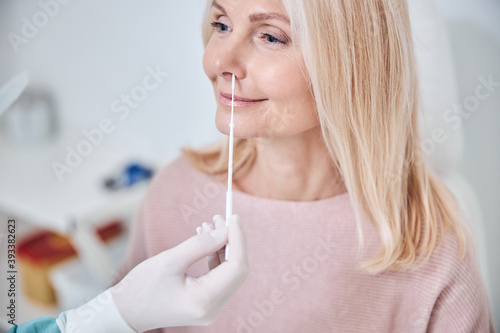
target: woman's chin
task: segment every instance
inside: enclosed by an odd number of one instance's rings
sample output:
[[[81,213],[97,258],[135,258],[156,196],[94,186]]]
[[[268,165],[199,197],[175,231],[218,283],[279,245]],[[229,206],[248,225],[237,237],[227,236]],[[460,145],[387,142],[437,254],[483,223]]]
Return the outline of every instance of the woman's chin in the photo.
[[[230,131],[229,127],[229,123],[230,122],[226,123],[220,120],[218,116],[216,116],[215,123],[217,130],[221,133],[227,135],[229,135],[229,131]]]
[[[230,116],[228,117],[225,115],[221,114],[219,110],[218,109],[216,116],[215,123],[216,127],[220,133],[227,135],[231,134],[230,133],[230,126],[229,128],[230,120]],[[241,130],[235,127],[237,126],[235,125],[233,132],[234,137],[237,137],[237,134],[241,132]]]
[[[216,127],[218,131],[222,134],[227,135],[229,136],[230,134],[229,122],[222,122],[216,121]],[[244,133],[246,132],[241,129],[238,129],[235,124],[235,126],[233,132],[233,137],[235,138],[239,138],[244,139],[252,137],[252,135],[244,135],[248,133]]]

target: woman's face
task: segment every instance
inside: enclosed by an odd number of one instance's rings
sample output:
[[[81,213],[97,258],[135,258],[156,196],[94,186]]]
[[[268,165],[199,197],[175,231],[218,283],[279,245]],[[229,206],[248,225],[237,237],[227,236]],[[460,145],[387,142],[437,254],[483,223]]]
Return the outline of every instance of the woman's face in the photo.
[[[315,106],[315,102],[308,86],[309,81],[300,49],[291,43],[291,29],[287,13],[281,0],[214,0],[210,15],[213,28],[213,33],[204,53],[203,65],[206,73],[213,85],[217,101],[216,124],[219,131],[228,135],[231,111],[231,92],[232,74],[236,75],[234,115],[234,135],[239,138],[262,137],[283,137],[296,135],[319,125]]]

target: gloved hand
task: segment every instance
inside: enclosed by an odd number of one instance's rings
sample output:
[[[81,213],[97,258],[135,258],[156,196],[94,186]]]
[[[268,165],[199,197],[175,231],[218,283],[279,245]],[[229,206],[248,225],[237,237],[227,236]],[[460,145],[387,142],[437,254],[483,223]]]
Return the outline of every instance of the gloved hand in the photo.
[[[217,223],[217,229],[204,225],[205,232],[201,232],[175,247],[146,260],[131,270],[123,280],[110,289],[116,306],[123,317],[129,325],[139,332],[162,327],[208,325],[214,322],[226,302],[241,285],[249,273],[249,269],[246,248],[246,240],[242,230],[238,215],[231,215],[228,228],[220,215],[213,218]],[[195,278],[186,275],[186,269],[201,258],[217,252],[229,241],[231,245],[228,261],[210,261],[210,271],[205,275]]]
[[[177,246],[144,261],[131,270],[120,282],[78,308],[62,312],[57,319],[57,324],[62,333],[82,333],[86,332],[101,333],[113,332],[130,333],[137,331],[141,332],[161,327],[207,325],[213,323],[226,302],[241,285],[249,272],[245,238],[238,215],[231,216],[228,228],[220,215],[215,215],[216,229],[205,222],[202,227],[197,228],[198,235],[190,238]],[[210,272],[195,279],[185,274],[186,269],[204,256],[208,256]],[[219,251],[229,241],[231,245],[228,261],[224,261],[224,251]],[[221,252],[221,261],[218,257],[217,251]]]

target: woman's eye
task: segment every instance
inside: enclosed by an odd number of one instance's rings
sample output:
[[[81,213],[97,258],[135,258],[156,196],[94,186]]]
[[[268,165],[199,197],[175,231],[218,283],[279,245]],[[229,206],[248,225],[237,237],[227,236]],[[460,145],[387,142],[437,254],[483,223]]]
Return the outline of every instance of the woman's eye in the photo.
[[[261,33],[259,37],[269,44],[274,44],[274,45],[278,44],[283,45],[287,44],[287,40],[282,40],[277,38],[270,34],[265,33]],[[225,24],[224,24],[220,22],[214,21],[210,23],[212,27],[214,27],[219,33],[223,33],[233,31],[230,27]]]
[[[283,41],[269,34],[267,34],[263,33],[262,35],[261,33],[261,38],[265,39],[268,43],[273,44],[286,44],[286,41]]]
[[[223,32],[230,31],[230,28],[226,25],[222,23],[214,21],[215,22],[211,22],[211,26],[215,28],[220,32]]]

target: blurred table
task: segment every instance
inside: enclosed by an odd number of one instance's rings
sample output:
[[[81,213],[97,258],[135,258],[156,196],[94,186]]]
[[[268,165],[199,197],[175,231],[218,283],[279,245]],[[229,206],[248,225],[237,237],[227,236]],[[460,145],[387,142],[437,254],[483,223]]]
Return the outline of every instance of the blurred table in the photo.
[[[105,142],[98,146],[94,146],[92,152],[87,156],[82,157],[82,162],[69,173],[58,176],[52,165],[55,162],[67,165],[65,160],[67,155],[66,146],[75,147],[79,141],[62,138],[41,144],[26,145],[14,144],[7,141],[0,142],[0,210],[9,215],[38,226],[66,233],[74,220],[99,219],[118,211],[129,213],[137,207],[147,187],[147,181],[128,188],[112,192],[103,187],[103,179],[119,171],[128,162],[138,161],[158,170],[166,162],[150,154],[138,152],[131,152],[129,148],[114,142]]]

